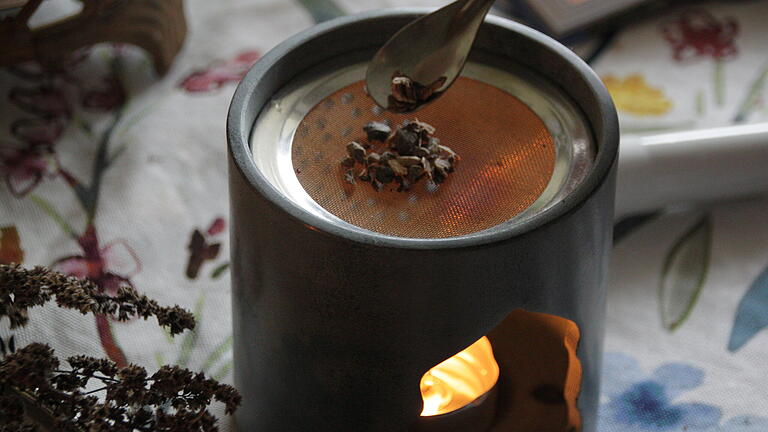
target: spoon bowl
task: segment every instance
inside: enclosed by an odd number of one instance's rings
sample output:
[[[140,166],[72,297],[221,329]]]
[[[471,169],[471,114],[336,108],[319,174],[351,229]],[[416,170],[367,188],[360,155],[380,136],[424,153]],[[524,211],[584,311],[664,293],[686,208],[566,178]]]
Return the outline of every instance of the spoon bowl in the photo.
[[[416,20],[400,30],[378,51],[368,66],[366,77],[366,85],[369,94],[380,107],[387,109],[392,109],[389,98],[392,93],[392,81],[395,76],[406,76],[419,85],[426,87],[433,87],[434,92],[429,99],[420,102],[431,102],[448,89],[461,73],[481,23],[493,4],[493,0],[458,0],[436,11]],[[424,103],[413,105],[412,112],[421,107]]]

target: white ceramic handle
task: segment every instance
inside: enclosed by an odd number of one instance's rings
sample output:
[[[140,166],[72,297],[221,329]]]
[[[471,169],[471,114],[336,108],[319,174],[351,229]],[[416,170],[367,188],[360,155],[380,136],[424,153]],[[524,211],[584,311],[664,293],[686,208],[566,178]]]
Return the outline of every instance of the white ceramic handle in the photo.
[[[699,202],[708,202],[759,194],[768,192],[768,123],[755,124],[644,136],[622,137],[619,157],[616,204],[616,217],[620,217],[661,208]]]

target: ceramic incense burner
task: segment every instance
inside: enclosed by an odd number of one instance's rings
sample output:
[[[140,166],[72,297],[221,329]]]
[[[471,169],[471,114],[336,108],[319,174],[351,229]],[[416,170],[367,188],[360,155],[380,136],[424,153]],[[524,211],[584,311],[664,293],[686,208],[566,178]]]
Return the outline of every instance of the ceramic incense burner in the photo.
[[[435,135],[462,156],[453,174],[438,186],[424,180],[406,192],[345,183],[339,165],[349,141],[360,138],[362,125],[373,120],[398,124],[409,117],[377,110],[361,88],[367,59],[398,29],[426,11],[409,9],[376,12],[338,19],[307,30],[276,47],[253,67],[235,92],[228,119],[232,237],[235,384],[244,397],[236,420],[240,430],[283,431],[596,431],[608,255],[611,247],[618,123],[610,97],[595,74],[571,51],[540,33],[502,18],[490,17],[483,24],[462,77],[442,98],[412,116],[435,126]]]

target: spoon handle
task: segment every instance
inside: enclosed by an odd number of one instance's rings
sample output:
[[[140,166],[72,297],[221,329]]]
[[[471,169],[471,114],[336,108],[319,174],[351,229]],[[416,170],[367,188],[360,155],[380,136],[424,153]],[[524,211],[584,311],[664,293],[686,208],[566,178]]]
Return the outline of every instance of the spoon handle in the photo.
[[[457,30],[465,27],[478,26],[490,9],[495,0],[463,0],[464,4],[456,14],[454,20],[454,25]]]
[[[460,19],[472,19],[478,17],[484,17],[485,15],[493,4],[495,0],[465,0],[465,4],[460,10],[457,15]]]

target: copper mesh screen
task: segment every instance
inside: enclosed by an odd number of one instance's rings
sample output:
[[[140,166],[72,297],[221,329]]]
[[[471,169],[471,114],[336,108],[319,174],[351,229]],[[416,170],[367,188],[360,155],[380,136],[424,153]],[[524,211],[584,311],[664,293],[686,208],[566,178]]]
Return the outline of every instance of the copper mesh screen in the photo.
[[[298,127],[292,146],[293,165],[300,183],[314,201],[334,215],[356,226],[388,235],[412,238],[442,238],[464,235],[490,228],[515,216],[535,202],[550,181],[555,163],[555,150],[552,137],[541,119],[525,104],[513,96],[493,86],[468,78],[460,78],[440,99],[414,114],[399,115],[381,111],[365,94],[363,82],[355,83],[336,92],[310,110]],[[350,141],[367,142],[362,127],[370,121],[388,121],[393,128],[405,120],[415,119],[429,123],[436,128],[435,136],[462,157],[455,170],[443,184],[436,185],[423,179],[406,192],[397,192],[395,182],[378,192],[369,184],[359,181],[353,185],[344,180],[340,160],[346,155],[345,146]]]

